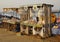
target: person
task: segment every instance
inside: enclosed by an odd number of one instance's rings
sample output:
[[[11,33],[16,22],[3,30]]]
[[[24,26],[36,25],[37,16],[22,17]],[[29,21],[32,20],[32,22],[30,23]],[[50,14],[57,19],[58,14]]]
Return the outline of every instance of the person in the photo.
[[[20,23],[17,23],[16,30],[16,32],[20,32]]]
[[[58,28],[58,24],[57,24],[55,25],[54,25],[52,29],[52,33],[53,35],[57,35],[59,32]]]

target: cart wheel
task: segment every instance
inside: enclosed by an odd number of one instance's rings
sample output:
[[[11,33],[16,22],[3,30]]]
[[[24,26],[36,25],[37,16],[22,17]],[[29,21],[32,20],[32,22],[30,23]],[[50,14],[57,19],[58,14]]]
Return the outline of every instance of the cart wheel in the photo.
[[[21,35],[24,35],[22,32]]]
[[[21,35],[25,35],[25,34],[24,30],[22,33],[21,31]]]
[[[45,37],[41,37],[41,39],[45,39]]]

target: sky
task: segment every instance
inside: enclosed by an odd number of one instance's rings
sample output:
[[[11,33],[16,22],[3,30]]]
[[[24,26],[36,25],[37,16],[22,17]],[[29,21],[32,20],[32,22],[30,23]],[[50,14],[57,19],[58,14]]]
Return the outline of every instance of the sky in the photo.
[[[45,3],[54,5],[55,6],[51,9],[54,10],[60,10],[60,0],[0,0],[0,10],[1,12],[3,8],[7,8],[14,7],[15,8],[16,7],[17,8],[21,6],[22,5],[23,5],[36,4]]]

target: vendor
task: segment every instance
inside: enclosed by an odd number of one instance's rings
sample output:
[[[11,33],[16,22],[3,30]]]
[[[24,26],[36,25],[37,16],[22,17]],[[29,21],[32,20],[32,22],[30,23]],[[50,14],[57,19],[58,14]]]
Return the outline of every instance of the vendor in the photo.
[[[56,29],[58,28],[58,24],[56,24],[56,25],[52,27]]]
[[[57,28],[59,28],[58,24],[57,24],[53,26],[52,30],[52,34],[56,35],[59,34],[60,34],[60,29]]]

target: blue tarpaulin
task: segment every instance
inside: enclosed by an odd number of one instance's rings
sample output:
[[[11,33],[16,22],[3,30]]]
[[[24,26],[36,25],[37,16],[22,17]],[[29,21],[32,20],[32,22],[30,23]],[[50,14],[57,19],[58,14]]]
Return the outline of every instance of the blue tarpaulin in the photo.
[[[59,28],[55,29],[57,28],[52,28],[52,34],[56,34],[55,35],[59,34],[60,36],[60,29]]]

